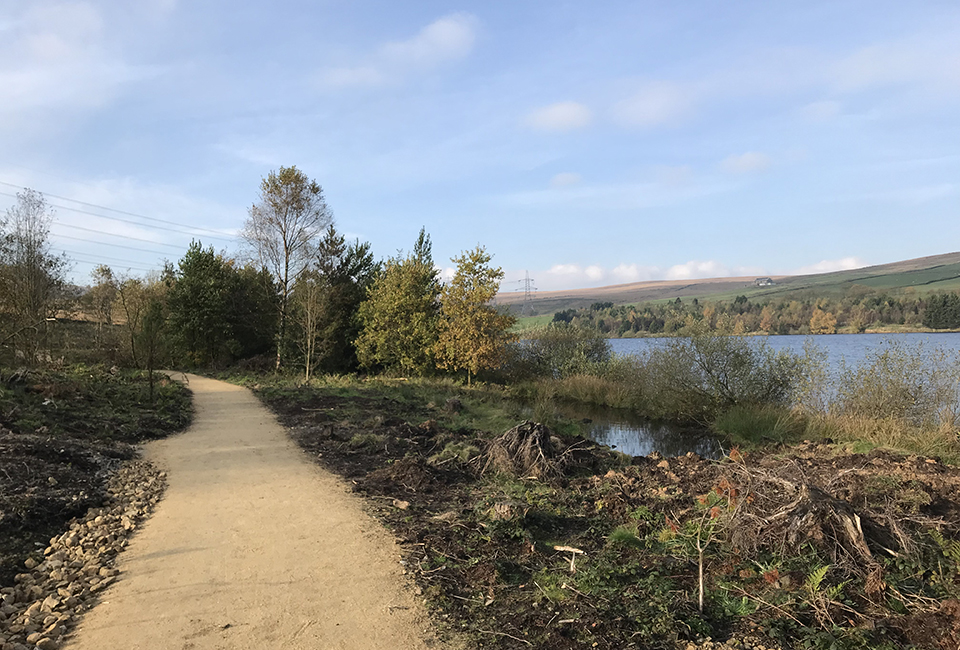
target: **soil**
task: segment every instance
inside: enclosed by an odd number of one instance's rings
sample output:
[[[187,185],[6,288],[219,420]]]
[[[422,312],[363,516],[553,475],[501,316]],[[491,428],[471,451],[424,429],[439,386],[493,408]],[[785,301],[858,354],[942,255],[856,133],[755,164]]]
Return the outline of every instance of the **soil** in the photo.
[[[126,461],[136,456],[135,442],[162,437],[183,428],[190,420],[189,394],[183,388],[166,380],[158,386],[155,401],[147,400],[147,379],[136,372],[99,367],[80,367],[63,370],[0,370],[0,555],[0,586],[10,586],[28,555],[44,548],[51,537],[63,531],[70,520],[106,503],[108,478]]]
[[[47,540],[62,531],[66,522],[103,503],[106,498],[106,479],[122,462],[135,456],[133,448],[122,444],[101,444],[64,439],[46,435],[15,434],[3,429],[0,433],[0,522],[4,530],[0,538],[0,585],[12,584],[14,575],[22,570],[22,562],[29,553],[46,545]]]
[[[482,472],[493,433],[445,429],[442,408],[431,404],[417,407],[376,394],[348,397],[304,389],[286,395],[263,390],[262,395],[298,444],[324,467],[348,479],[399,540],[407,566],[423,591],[434,619],[447,636],[473,647],[518,648],[533,647],[567,648],[682,647],[707,637],[764,647],[860,647],[956,648],[960,627],[960,606],[946,595],[960,593],[960,556],[953,571],[937,576],[938,556],[928,531],[936,529],[949,544],[960,532],[960,471],[930,458],[907,457],[883,450],[851,455],[832,445],[808,443],[774,452],[738,453],[718,463],[697,456],[625,458],[582,438],[550,438],[555,457],[563,459],[559,476],[549,480]],[[685,532],[716,517],[718,528],[705,561],[709,597],[705,612],[697,611],[697,556],[677,550]],[[808,577],[820,563],[828,566],[822,588]],[[836,597],[826,598],[824,592],[839,585]]]

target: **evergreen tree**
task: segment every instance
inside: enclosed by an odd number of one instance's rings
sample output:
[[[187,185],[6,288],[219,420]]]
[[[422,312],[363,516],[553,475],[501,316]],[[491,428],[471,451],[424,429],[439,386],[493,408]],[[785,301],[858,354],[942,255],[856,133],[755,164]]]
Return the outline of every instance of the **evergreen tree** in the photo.
[[[232,335],[229,294],[231,287],[231,270],[223,258],[215,253],[212,247],[204,250],[200,242],[194,241],[180,262],[175,281],[168,296],[172,332],[178,340],[189,363],[193,365],[204,365],[222,360],[229,355]]]

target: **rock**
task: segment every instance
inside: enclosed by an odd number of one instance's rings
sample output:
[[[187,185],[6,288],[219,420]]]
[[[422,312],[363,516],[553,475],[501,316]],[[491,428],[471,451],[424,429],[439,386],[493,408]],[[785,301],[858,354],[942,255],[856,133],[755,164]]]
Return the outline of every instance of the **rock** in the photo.
[[[164,475],[147,462],[131,461],[122,466],[108,481],[109,503],[107,507],[90,509],[85,516],[72,520],[66,530],[50,539],[42,562],[32,557],[23,562],[27,572],[15,575],[15,586],[0,587],[0,650],[56,650],[64,636],[79,619],[78,615],[95,604],[99,592],[116,580],[119,570],[112,566],[113,559],[127,544],[127,537],[160,500],[165,487]]]
[[[399,509],[404,510],[408,509],[410,505],[408,501],[393,499],[393,506]]]

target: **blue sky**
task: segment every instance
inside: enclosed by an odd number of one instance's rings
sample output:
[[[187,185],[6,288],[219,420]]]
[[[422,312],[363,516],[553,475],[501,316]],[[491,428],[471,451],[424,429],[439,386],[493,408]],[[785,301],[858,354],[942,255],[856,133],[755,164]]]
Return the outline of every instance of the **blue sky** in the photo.
[[[960,5],[953,1],[637,2],[245,2],[0,0],[0,210],[12,204],[16,186],[43,190],[57,210],[52,242],[74,258],[73,276],[83,282],[96,260],[138,273],[181,256],[192,235],[230,253],[262,177],[280,166],[296,165],[322,185],[341,232],[370,241],[380,257],[411,247],[422,225],[432,235],[437,263],[481,243],[514,282],[528,271],[541,291],[654,279],[773,274],[839,269],[960,250]]]

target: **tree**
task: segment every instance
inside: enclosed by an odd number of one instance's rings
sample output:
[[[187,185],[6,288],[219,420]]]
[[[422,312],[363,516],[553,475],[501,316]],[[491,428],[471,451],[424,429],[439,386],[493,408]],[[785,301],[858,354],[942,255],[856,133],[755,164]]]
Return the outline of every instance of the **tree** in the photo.
[[[133,277],[119,277],[115,279],[118,300],[123,316],[124,326],[129,347],[130,357],[136,367],[146,367],[156,355],[156,349],[147,349],[156,341],[152,335],[154,331],[159,334],[161,328],[155,327],[156,319],[151,314],[152,322],[146,320],[153,303],[163,304],[175,272],[168,262],[161,277],[154,276],[142,279]],[[144,329],[150,330],[144,335]]]
[[[931,295],[927,300],[922,322],[924,326],[933,329],[954,329],[960,327],[960,295],[953,293],[940,293]]]
[[[764,331],[769,333],[776,329],[778,319],[774,308],[768,304],[763,307],[761,314],[760,328]]]
[[[101,264],[94,269],[91,276],[95,284],[86,292],[85,301],[97,323],[97,346],[101,351],[104,346],[103,328],[105,324],[109,327],[113,325],[113,305],[117,298],[117,290],[116,283],[112,269],[108,266]]]
[[[259,263],[271,271],[278,282],[279,296],[276,341],[277,346],[276,369],[280,368],[286,337],[290,297],[296,281],[308,267],[315,254],[317,237],[333,220],[331,212],[326,203],[321,186],[295,167],[282,167],[276,172],[272,171],[261,182],[259,200],[250,207],[242,234],[243,238],[253,250]]]
[[[141,327],[138,335],[140,346],[143,351],[145,368],[148,374],[149,392],[149,400],[152,404],[154,398],[154,372],[161,353],[162,346],[164,339],[163,335],[166,322],[165,305],[161,296],[150,296],[145,306]]]
[[[168,298],[172,330],[186,355],[188,362],[193,365],[204,365],[222,360],[230,354],[232,332],[228,298],[231,287],[231,270],[225,260],[214,252],[212,247],[203,250],[201,242],[194,241],[179,263],[175,281],[172,286]]]
[[[265,268],[257,268],[249,264],[239,267],[234,260],[227,259],[226,264],[230,271],[227,292],[227,311],[231,320],[231,352],[235,358],[248,358],[259,355],[265,355],[273,351],[277,326],[279,301],[277,285],[271,273]]]
[[[43,345],[47,319],[55,318],[57,311],[57,296],[64,285],[67,262],[66,257],[52,254],[49,239],[49,231],[53,216],[42,194],[29,189],[17,193],[17,201],[0,220],[0,312],[6,315],[7,330],[3,332],[2,344],[13,342],[15,355],[28,362],[35,362]]]
[[[490,267],[492,257],[479,245],[474,249],[451,259],[457,265],[453,280],[440,293],[441,315],[437,348],[437,357],[440,367],[455,370],[466,370],[468,387],[472,376],[482,370],[499,367],[504,361],[508,345],[518,338],[509,331],[516,321],[513,316],[499,311],[490,304],[497,292],[504,274],[500,267]]]
[[[832,334],[836,333],[837,317],[829,311],[823,311],[820,307],[816,307],[813,312],[810,321],[809,327],[812,334]]]
[[[317,257],[311,268],[304,272],[294,287],[291,315],[298,328],[296,338],[302,357],[306,380],[318,370],[326,372],[350,372],[358,367],[355,343],[360,331],[356,314],[381,266],[373,260],[369,243],[354,242],[350,244],[330,224],[319,244]]]
[[[306,271],[300,275],[294,287],[293,295],[294,309],[292,313],[300,330],[297,340],[302,355],[304,367],[304,380],[309,381],[317,362],[316,350],[320,334],[322,314],[325,308],[325,295],[324,279],[315,268]]]
[[[439,295],[440,289],[438,273],[433,264],[431,241],[422,228],[412,253],[403,258],[398,256],[387,261],[382,272],[372,284],[367,298],[360,306],[358,312],[361,330],[356,342],[357,353],[360,364],[365,367],[381,366],[421,374],[433,368],[439,312]]]

